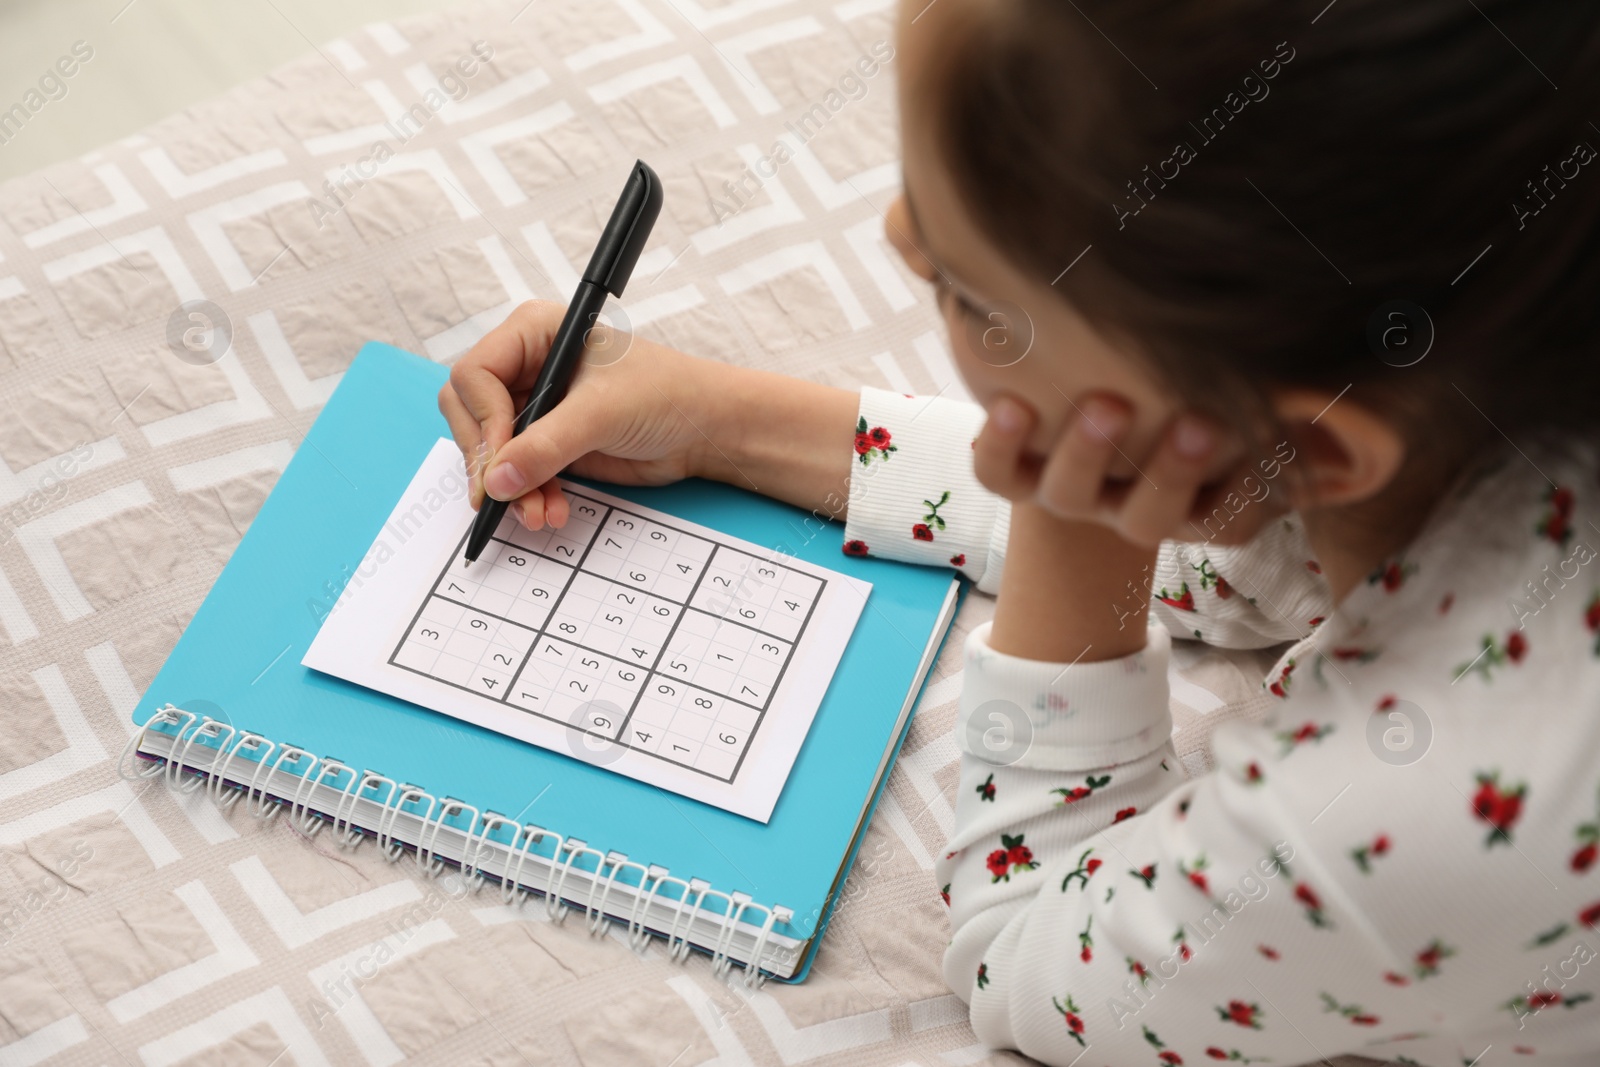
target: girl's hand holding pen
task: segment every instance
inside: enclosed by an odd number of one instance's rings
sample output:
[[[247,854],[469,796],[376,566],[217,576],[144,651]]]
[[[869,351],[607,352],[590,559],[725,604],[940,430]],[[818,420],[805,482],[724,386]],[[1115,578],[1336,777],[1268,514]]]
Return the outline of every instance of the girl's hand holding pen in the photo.
[[[596,326],[585,359],[565,399],[513,439],[513,425],[544,362],[565,309],[555,302],[531,301],[520,306],[456,363],[437,400],[472,475],[471,504],[477,510],[486,495],[511,503],[511,512],[529,529],[565,524],[569,505],[554,480],[561,471],[622,484],[664,484],[695,474],[704,440],[695,428],[697,399],[709,390],[696,385],[718,366],[635,336]]]

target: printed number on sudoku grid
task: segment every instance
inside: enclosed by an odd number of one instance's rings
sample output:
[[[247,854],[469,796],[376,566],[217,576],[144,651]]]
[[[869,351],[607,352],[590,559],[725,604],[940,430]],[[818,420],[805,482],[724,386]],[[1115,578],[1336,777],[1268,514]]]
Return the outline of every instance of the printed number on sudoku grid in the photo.
[[[508,515],[479,560],[467,567],[458,545],[388,661],[393,665],[731,783],[826,585],[821,579],[568,490],[572,516],[564,528],[530,533]]]

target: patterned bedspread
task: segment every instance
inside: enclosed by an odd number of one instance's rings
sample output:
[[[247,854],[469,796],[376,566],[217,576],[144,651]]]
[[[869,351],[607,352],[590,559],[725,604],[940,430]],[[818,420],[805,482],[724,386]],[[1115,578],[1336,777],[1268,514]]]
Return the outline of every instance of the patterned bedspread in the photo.
[[[1016,1060],[979,1047],[937,969],[948,931],[930,867],[951,825],[957,751],[951,736],[962,638],[992,610],[985,597],[970,596],[927,693],[810,980],[748,994],[713,978],[703,957],[679,966],[568,922],[382,860],[370,844],[346,853],[327,839],[116,774],[133,708],[362,341],[377,338],[449,362],[525,298],[566,299],[633,158],[646,157],[666,181],[666,207],[625,301],[631,328],[697,353],[836,383],[960,395],[929,295],[885,245],[880,213],[898,185],[890,5],[884,0],[517,0],[364,29],[269,76],[98,152],[0,187],[0,951],[0,1064],[455,1064],[957,1064]],[[1190,654],[1173,680],[1181,752],[1198,769],[1214,722],[1248,713],[1263,664]],[[204,692],[167,696],[218,713]]]

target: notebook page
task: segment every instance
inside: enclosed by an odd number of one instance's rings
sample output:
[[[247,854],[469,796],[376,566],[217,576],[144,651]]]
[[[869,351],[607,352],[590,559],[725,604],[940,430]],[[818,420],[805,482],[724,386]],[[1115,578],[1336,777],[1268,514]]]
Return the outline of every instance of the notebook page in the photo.
[[[452,441],[437,440],[303,656],[303,665],[758,821],[767,822],[871,590],[871,584],[577,484],[565,484],[572,516],[563,529],[528,532],[507,515],[480,560],[467,565],[461,555],[473,514],[466,501],[461,456]]]

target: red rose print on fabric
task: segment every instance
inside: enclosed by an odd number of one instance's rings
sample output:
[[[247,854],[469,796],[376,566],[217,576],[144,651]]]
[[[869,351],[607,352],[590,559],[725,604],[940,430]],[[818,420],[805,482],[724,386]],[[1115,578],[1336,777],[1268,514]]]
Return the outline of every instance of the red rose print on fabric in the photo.
[[[1600,656],[1600,592],[1596,592],[1584,606],[1584,624],[1591,634],[1596,635],[1591,649],[1596,656]]]
[[[1368,663],[1377,658],[1379,650],[1355,646],[1340,646],[1332,649],[1330,654],[1333,659],[1340,662]]]
[[[1247,784],[1255,785],[1260,784],[1264,781],[1264,776],[1258,762],[1254,761],[1250,761],[1246,766],[1244,772],[1244,779]]]
[[[1540,933],[1526,946],[1529,950],[1547,946],[1564,937],[1570,931],[1570,925],[1562,921],[1550,929]]]
[[[1439,939],[1435,939],[1416,954],[1414,964],[1414,971],[1419,980],[1435,976],[1438,972],[1442,961],[1455,955],[1455,950]]]
[[[1564,548],[1571,536],[1571,520],[1576,496],[1571,489],[1563,486],[1550,488],[1543,497],[1547,507],[1544,516],[1535,527],[1536,533]]]
[[[1600,927],[1600,900],[1579,911],[1578,922],[1586,927],[1593,928]]]
[[[1204,854],[1200,854],[1193,862],[1187,864],[1181,859],[1178,864],[1179,872],[1196,888],[1208,897],[1210,896],[1209,882],[1206,873],[1208,862]]]
[[[947,908],[950,904],[950,884],[946,883],[940,890],[940,897]]]
[[[1135,960],[1131,957],[1125,957],[1129,973],[1137,980],[1142,988],[1147,988],[1150,978],[1150,973],[1148,969],[1142,962]]]
[[[1055,788],[1049,791],[1062,797],[1060,804],[1065,805],[1071,804],[1088,797],[1096,790],[1102,788],[1111,782],[1111,775],[1096,776],[1090,775],[1085,778],[1085,785],[1081,786]]]
[[[949,563],[953,566],[959,568],[965,566],[967,560],[963,552],[950,557]]]
[[[1157,874],[1157,865],[1152,863],[1140,869],[1129,869],[1128,874],[1140,880],[1147,889],[1153,888],[1153,884]]]
[[[867,465],[875,458],[886,460],[899,448],[891,443],[893,437],[887,429],[881,426],[869,428],[864,416],[858,419],[855,441],[855,451],[862,465]]]
[[[1142,1026],[1143,1037],[1158,1053],[1158,1061],[1162,1064],[1178,1067],[1184,1063],[1179,1054],[1167,1048],[1154,1031],[1147,1026]]]
[[[1037,869],[1040,864],[1033,859],[1033,852],[1023,843],[1025,835],[1019,834],[1014,836],[1001,834],[1002,847],[991,852],[986,859],[986,865],[992,876],[992,882],[1009,881],[1012,873]]]
[[[1331,928],[1332,924],[1326,917],[1322,901],[1319,896],[1307,883],[1302,882],[1295,885],[1293,894],[1296,901],[1302,905],[1306,917],[1313,926],[1320,928]]]
[[[1094,944],[1091,934],[1093,916],[1091,913],[1084,928],[1078,935],[1080,943],[1080,961],[1085,964],[1092,962]]]
[[[1519,1021],[1519,1027],[1525,1017],[1557,1006],[1567,1009],[1575,1008],[1592,1000],[1594,995],[1587,993],[1568,995],[1547,988],[1515,997],[1503,1005],[1504,1009],[1510,1011]]]
[[[1119,823],[1137,814],[1137,808],[1132,806],[1117,810],[1113,819],[1113,824]]]
[[[1319,562],[1313,560],[1307,560],[1306,565],[1307,569],[1313,573],[1318,575],[1322,574],[1322,569]]]
[[[1281,755],[1286,756],[1299,746],[1309,743],[1319,743],[1336,729],[1332,723],[1321,725],[1309,721],[1293,730],[1276,732],[1275,736],[1283,746]]]
[[[1477,819],[1490,825],[1491,829],[1485,840],[1485,848],[1491,847],[1499,843],[1511,843],[1510,830],[1520,816],[1527,789],[1525,781],[1513,787],[1502,787],[1499,780],[1499,771],[1487,774],[1479,774],[1476,779],[1479,787],[1472,800],[1473,813]]]
[[[1180,926],[1171,940],[1178,946],[1178,952],[1181,962],[1187,962],[1191,960],[1193,955],[1191,948],[1187,944],[1185,927]]]
[[[1164,585],[1157,595],[1157,599],[1164,603],[1181,611],[1196,612],[1195,598],[1186,581],[1181,584],[1180,590],[1176,593],[1170,593]]]
[[[913,539],[917,540],[930,542],[934,540],[934,536],[929,526],[923,523],[916,523],[911,527]]]
[[[1262,1014],[1260,1007],[1256,1003],[1232,999],[1225,1008],[1219,1006],[1215,1008],[1222,1021],[1257,1030],[1264,1028],[1261,1022]]]
[[[1058,1012],[1062,1014],[1070,1036],[1081,1046],[1085,1046],[1086,1042],[1084,1038],[1085,1028],[1079,1009],[1075,1004],[1072,997],[1068,995],[1064,1000],[1052,998],[1052,1002]]]
[[[1458,666],[1453,675],[1452,684],[1469,671],[1480,673],[1485,682],[1493,681],[1493,669],[1509,664],[1518,665],[1525,659],[1529,650],[1528,641],[1521,630],[1513,630],[1508,633],[1503,644],[1497,643],[1492,635],[1487,634],[1482,638],[1481,649],[1474,659]]]
[[[1103,864],[1101,860],[1092,856],[1093,848],[1086,850],[1080,855],[1077,866],[1065,875],[1061,884],[1061,891],[1066,892],[1072,883],[1077,882],[1082,888],[1086,889],[1088,880]]]
[[[976,789],[981,801],[994,801],[996,794],[996,787],[993,781],[993,774],[991,773],[984,782],[979,784]]]
[[[1367,577],[1368,585],[1381,585],[1385,592],[1392,593],[1401,588],[1407,578],[1416,573],[1418,568],[1416,564],[1395,560],[1381,565]]]
[[[984,989],[990,981],[987,970],[986,964],[980,962],[976,975],[976,985],[979,990]]]
[[[1281,959],[1281,954],[1274,948],[1265,944],[1257,945],[1258,952],[1265,958],[1275,962]]]
[[[1370,843],[1352,849],[1350,853],[1358,868],[1364,874],[1370,874],[1372,869],[1371,863],[1373,859],[1388,855],[1391,843],[1388,835],[1379,833]]]
[[[1214,590],[1217,597],[1224,600],[1228,599],[1232,596],[1233,590],[1226,580],[1217,572],[1209,559],[1203,559],[1200,565],[1191,565],[1200,575],[1199,583],[1202,590]]]
[[[942,532],[946,529],[946,521],[939,513],[939,509],[949,501],[951,495],[949,491],[945,490],[941,494],[937,502],[930,500],[924,499],[923,503],[929,511],[923,516],[923,523]],[[932,540],[931,534],[925,539]]]
[[[1600,856],[1600,800],[1597,800],[1595,820],[1578,825],[1574,833],[1579,845],[1570,858],[1569,865],[1572,872],[1576,874],[1584,874],[1592,868]]]
[[[860,557],[864,557],[868,555],[868,546],[863,540],[850,540],[845,542],[842,547],[843,553],[849,556]]]
[[[1269,684],[1264,683],[1271,693],[1280,698],[1287,698],[1290,685],[1290,677],[1296,666],[1295,658],[1290,658],[1281,670],[1278,678]]]
[[[1320,994],[1325,1011],[1338,1013],[1350,1021],[1353,1025],[1364,1026],[1373,1026],[1378,1025],[1380,1021],[1378,1017],[1353,1004],[1347,1005],[1342,1004],[1330,994],[1324,992]]]
[[[1260,1062],[1270,1062],[1270,1060],[1247,1057],[1236,1049],[1225,1049],[1215,1046],[1206,1048],[1206,1053],[1211,1059],[1249,1064]]]

